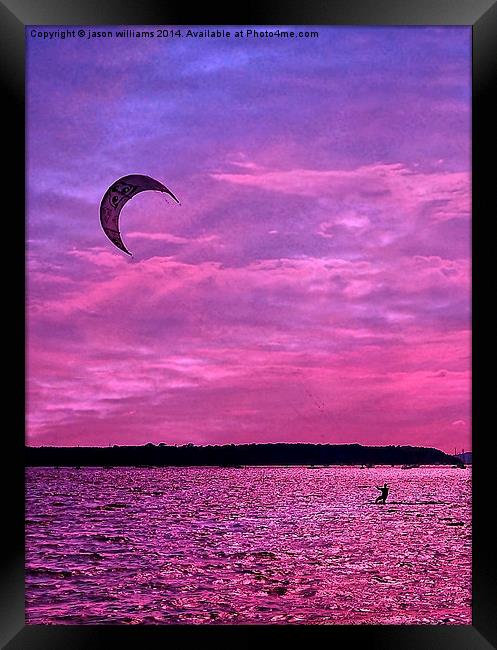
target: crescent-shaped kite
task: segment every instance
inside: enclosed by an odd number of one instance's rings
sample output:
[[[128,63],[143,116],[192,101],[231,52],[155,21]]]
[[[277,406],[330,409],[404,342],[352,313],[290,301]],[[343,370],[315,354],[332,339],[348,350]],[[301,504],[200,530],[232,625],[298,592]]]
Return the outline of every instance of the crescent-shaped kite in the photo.
[[[179,201],[170,190],[157,180],[145,175],[128,175],[117,180],[108,188],[103,197],[100,206],[100,222],[105,233],[113,244],[128,255],[132,255],[123,243],[119,227],[119,217],[122,209],[127,202],[138,193],[148,190],[153,190],[167,193],[171,197],[179,204]]]

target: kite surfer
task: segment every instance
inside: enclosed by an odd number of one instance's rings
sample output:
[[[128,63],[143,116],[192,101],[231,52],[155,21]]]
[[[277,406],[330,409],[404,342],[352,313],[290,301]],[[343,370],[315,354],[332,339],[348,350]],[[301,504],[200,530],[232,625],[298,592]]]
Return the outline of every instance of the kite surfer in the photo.
[[[377,498],[375,502],[376,503],[381,503],[385,504],[387,497],[388,497],[389,489],[388,485],[385,483],[382,487],[376,486],[376,490],[377,488],[381,493]]]

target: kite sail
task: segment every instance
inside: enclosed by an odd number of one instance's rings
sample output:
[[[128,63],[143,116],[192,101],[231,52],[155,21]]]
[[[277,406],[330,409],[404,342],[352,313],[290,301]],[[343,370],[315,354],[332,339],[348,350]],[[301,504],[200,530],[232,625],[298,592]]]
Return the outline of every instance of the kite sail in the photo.
[[[148,176],[142,175],[128,175],[119,179],[112,184],[105,193],[102,199],[100,207],[100,222],[105,233],[113,244],[128,255],[132,255],[123,243],[119,227],[119,217],[122,209],[129,200],[140,192],[148,190],[153,190],[167,193],[171,197],[179,204],[179,201],[170,190],[158,181]]]

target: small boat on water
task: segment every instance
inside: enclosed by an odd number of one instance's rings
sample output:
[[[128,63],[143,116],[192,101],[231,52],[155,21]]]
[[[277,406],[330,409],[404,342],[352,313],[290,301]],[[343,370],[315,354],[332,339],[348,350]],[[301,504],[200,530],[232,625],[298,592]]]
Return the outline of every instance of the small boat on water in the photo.
[[[409,469],[418,468],[421,466],[418,464],[405,464],[401,466],[401,469]]]

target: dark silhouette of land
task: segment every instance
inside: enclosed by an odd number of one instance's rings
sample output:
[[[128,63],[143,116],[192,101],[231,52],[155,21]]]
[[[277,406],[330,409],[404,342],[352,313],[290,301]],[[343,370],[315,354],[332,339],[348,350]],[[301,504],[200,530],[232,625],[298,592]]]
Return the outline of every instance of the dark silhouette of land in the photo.
[[[463,463],[471,465],[472,463],[472,452],[462,452],[464,453],[455,454],[456,458],[460,459]]]
[[[388,465],[462,465],[462,460],[434,448],[405,446],[364,446],[357,444],[344,445],[287,443],[230,445],[218,446],[196,446],[191,444],[180,446],[148,443],[142,446],[82,447],[25,447],[26,465],[31,466],[222,466],[227,467],[251,465]]]

